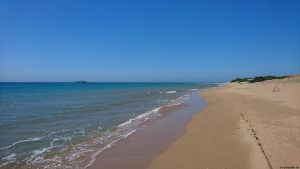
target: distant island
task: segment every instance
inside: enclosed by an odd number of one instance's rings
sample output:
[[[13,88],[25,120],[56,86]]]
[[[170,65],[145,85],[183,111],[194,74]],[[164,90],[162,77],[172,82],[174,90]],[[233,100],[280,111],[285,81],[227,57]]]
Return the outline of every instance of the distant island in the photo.
[[[75,81],[75,83],[89,83],[86,81]]]

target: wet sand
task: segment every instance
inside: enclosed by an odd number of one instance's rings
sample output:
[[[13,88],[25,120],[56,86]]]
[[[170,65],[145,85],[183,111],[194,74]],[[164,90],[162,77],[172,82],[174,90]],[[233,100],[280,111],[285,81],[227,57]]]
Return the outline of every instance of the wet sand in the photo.
[[[184,134],[173,144],[165,151],[153,159],[147,169],[181,169],[185,168],[192,169],[217,169],[221,168],[236,169],[265,169],[269,168],[274,169],[278,169],[281,167],[300,167],[300,127],[300,75],[292,78],[262,82],[253,84],[240,84],[236,83],[232,84],[226,84],[223,88],[211,89],[202,93],[203,98],[208,101],[209,105],[202,111],[196,114],[188,125]],[[280,92],[272,92],[275,86],[280,88]]]
[[[88,168],[95,169],[139,169],[146,168],[151,160],[157,155],[163,152],[183,134],[185,128],[188,123],[192,118],[193,114],[197,113],[204,107],[205,103],[199,96],[196,91],[189,100],[180,105],[168,107],[160,110],[162,116],[156,119],[148,121],[144,124],[143,129],[139,130],[135,133],[129,137],[117,143],[110,148],[102,152],[97,158],[94,164]]]

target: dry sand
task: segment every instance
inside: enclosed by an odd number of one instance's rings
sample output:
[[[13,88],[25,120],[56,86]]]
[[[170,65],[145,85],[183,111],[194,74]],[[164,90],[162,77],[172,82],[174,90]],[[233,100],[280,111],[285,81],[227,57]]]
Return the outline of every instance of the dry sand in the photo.
[[[269,168],[274,169],[280,169],[280,167],[300,167],[300,75],[286,79],[269,81],[252,84],[228,84],[220,88],[207,90],[201,94],[209,103],[208,107],[196,114],[188,125],[183,136],[180,138],[163,153],[155,157],[148,168],[151,169],[221,169],[225,168],[230,169],[265,169]],[[280,92],[272,92],[275,86],[280,88]]]

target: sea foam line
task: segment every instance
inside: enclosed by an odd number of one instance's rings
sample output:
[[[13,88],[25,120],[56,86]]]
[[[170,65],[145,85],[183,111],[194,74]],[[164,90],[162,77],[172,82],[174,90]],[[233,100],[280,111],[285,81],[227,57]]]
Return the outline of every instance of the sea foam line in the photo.
[[[23,140],[15,142],[13,144],[3,147],[0,148],[0,150],[6,149],[14,146],[20,143],[29,142],[34,141],[38,141],[42,139],[44,137],[38,137],[34,138],[30,138]]]
[[[33,158],[29,159],[28,163],[29,162],[35,166],[37,165],[43,168],[87,168],[92,165],[95,161],[97,156],[103,151],[113,146],[115,143],[128,137],[143,127],[143,123],[150,119],[156,118],[160,116],[159,110],[163,108],[181,104],[191,96],[187,94],[170,101],[167,105],[156,108],[139,115],[124,122],[120,124],[113,130],[104,132],[100,137],[92,140],[75,145],[74,147],[63,156],[55,156],[50,159],[44,159],[44,153],[40,153],[40,150],[33,155],[38,155]],[[44,152],[47,152],[47,150],[43,148]]]
[[[176,93],[176,91],[165,91],[165,93],[170,94]]]
[[[101,153],[104,150],[109,148],[119,141],[128,137],[134,133],[140,128],[142,123],[150,119],[160,116],[159,111],[162,108],[160,107],[144,113],[134,118],[132,118],[121,124],[117,126],[115,130],[105,132],[101,137],[88,142],[86,142],[75,145],[73,149],[64,157],[60,157],[56,156],[50,159],[44,159],[44,153],[49,151],[49,147],[47,148],[39,149],[34,151],[32,156],[27,159],[27,163],[31,164],[35,166],[37,165],[43,168],[86,168],[93,164],[97,155]],[[89,159],[82,160],[81,156],[89,157]],[[85,163],[87,165],[81,165]]]

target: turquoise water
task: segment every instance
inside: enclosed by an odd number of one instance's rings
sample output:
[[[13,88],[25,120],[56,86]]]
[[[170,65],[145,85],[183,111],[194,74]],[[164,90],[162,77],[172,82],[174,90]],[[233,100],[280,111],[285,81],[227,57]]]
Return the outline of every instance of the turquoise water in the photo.
[[[0,168],[10,168],[15,167],[34,168],[38,167],[45,168],[84,168],[94,160],[95,156],[103,150],[112,146],[116,142],[129,136],[137,130],[141,129],[141,124],[147,120],[160,117],[159,108],[168,105],[179,104],[189,97],[191,93],[199,89],[203,89],[215,86],[218,84],[200,83],[0,83]]]

